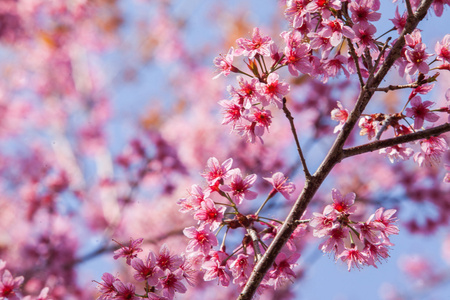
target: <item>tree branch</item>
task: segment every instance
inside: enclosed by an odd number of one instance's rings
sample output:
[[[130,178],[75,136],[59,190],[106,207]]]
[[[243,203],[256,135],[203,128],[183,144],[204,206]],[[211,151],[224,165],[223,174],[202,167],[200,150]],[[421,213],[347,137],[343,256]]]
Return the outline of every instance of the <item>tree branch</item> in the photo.
[[[414,15],[408,17],[404,29],[373,79],[368,81],[362,88],[355,107],[349,116],[347,121],[324,160],[315,173],[311,178],[306,180],[303,190],[294,205],[281,228],[259,262],[256,265],[246,285],[238,298],[240,300],[251,300],[265,275],[271,267],[276,257],[291,235],[297,226],[296,221],[300,219],[314,195],[332,169],[343,157],[342,149],[353,128],[373,95],[374,91],[369,90],[372,88],[377,88],[397,59],[400,57],[401,51],[405,43],[405,35],[411,33],[425,16],[433,0],[424,0]]]
[[[397,145],[418,140],[428,138],[432,136],[437,136],[443,133],[450,131],[450,122],[442,125],[421,131],[405,135],[384,140],[370,143],[346,149],[343,150],[343,158],[347,158],[353,156],[369,152],[371,152],[388,147]]]

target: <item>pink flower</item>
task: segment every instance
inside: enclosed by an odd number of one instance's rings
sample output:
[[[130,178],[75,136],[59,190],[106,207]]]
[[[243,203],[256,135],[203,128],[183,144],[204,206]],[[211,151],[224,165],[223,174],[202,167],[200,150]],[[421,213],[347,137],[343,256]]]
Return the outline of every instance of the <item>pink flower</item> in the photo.
[[[405,52],[405,57],[408,62],[405,69],[408,74],[413,75],[418,71],[424,74],[427,74],[429,70],[429,66],[425,59],[433,55],[425,52],[426,47],[424,43],[419,43],[412,49],[407,49]]]
[[[373,36],[376,32],[376,27],[371,24],[365,23],[359,23],[352,26],[355,33],[355,40],[358,44],[356,51],[357,55],[360,56],[363,54],[366,49],[372,50],[374,55],[378,55],[379,51],[377,46],[374,41]]]
[[[188,244],[186,248],[186,252],[193,252],[199,250],[206,255],[208,254],[212,247],[217,246],[218,244],[217,238],[211,230],[209,230],[209,226],[205,226],[198,229],[192,226],[191,227],[185,228],[183,232],[185,236],[191,239]]]
[[[348,110],[343,107],[340,101],[337,101],[337,104],[338,108],[333,109],[331,112],[331,119],[337,121],[339,121],[339,123],[335,128],[333,132],[333,133],[340,132],[342,129],[344,125],[347,120],[349,114]]]
[[[173,271],[179,268],[182,263],[182,258],[178,255],[171,255],[167,245],[163,244],[160,249],[158,257],[156,259],[157,266],[163,270],[168,270]]]
[[[253,113],[243,117],[254,124],[254,131],[256,135],[260,137],[264,134],[265,130],[269,131],[269,128],[272,122],[272,115],[270,110],[260,109],[256,107],[252,109]]]
[[[282,98],[288,94],[290,89],[289,84],[283,82],[279,82],[279,75],[275,73],[271,73],[267,78],[267,83],[261,83],[257,84],[257,88],[259,93],[264,97],[265,97],[267,102],[273,103],[275,105],[280,109],[281,109],[283,105],[282,102]]]
[[[181,206],[180,210],[179,211],[183,213],[185,213],[192,210],[196,210],[200,208],[201,204],[204,200],[204,199],[208,197],[210,193],[209,191],[203,191],[203,189],[199,186],[195,184],[193,184],[189,192],[188,191],[189,195],[187,198],[178,199],[177,204]]]
[[[327,19],[331,16],[331,12],[330,9],[333,9],[339,11],[341,8],[341,1],[339,0],[313,0],[307,5],[305,9],[309,12],[311,13],[320,12],[322,18]]]
[[[282,284],[286,280],[291,280],[297,277],[292,269],[297,265],[296,262],[300,256],[300,254],[295,252],[288,256],[285,252],[280,252],[277,256],[273,265],[273,270],[269,271],[268,275],[270,279],[268,283],[274,285],[274,289],[278,289]]]
[[[356,0],[349,3],[349,9],[351,13],[351,18],[354,23],[358,23],[367,25],[369,22],[378,21],[382,15],[380,13],[374,12],[380,8],[379,1]]]
[[[240,169],[235,169],[231,176],[230,183],[221,187],[222,191],[230,193],[231,198],[238,204],[242,203],[243,199],[253,200],[257,197],[257,193],[249,190],[253,185],[257,178],[256,174],[249,175],[244,178],[242,176]]]
[[[207,198],[202,202],[201,207],[194,215],[194,219],[198,220],[207,224],[211,224],[211,230],[214,230],[218,228],[222,221],[226,208],[224,207],[216,208],[215,204],[214,203],[211,199]]]
[[[106,300],[110,299],[114,296],[116,295],[116,289],[113,284],[114,284],[114,282],[120,280],[116,278],[111,274],[109,273],[103,273],[102,278],[103,282],[99,283],[98,288],[101,294],[101,296],[97,299],[100,300]]]
[[[344,25],[343,21],[338,19],[331,21],[326,19],[321,23],[324,27],[319,31],[319,35],[330,39],[330,44],[334,47],[338,46],[342,41],[344,36],[352,40],[355,36],[354,32],[348,25]]]
[[[288,69],[292,76],[298,76],[298,72],[305,73],[310,73],[313,69],[309,60],[310,56],[310,45],[305,43],[301,43],[294,48],[290,47],[292,46],[287,46],[284,51],[285,57],[283,61],[284,64],[288,65]]]
[[[438,164],[442,155],[448,150],[448,146],[446,142],[443,138],[437,137],[430,137],[429,139],[425,139],[420,141],[421,147],[422,152],[414,154],[414,161],[418,163],[420,167],[425,164],[430,166],[434,163]]]
[[[410,148],[405,147],[402,145],[396,145],[394,146],[381,149],[380,148],[379,154],[382,154],[387,156],[391,163],[394,163],[394,161],[399,160],[407,160],[414,154],[414,150]]]
[[[437,55],[437,59],[444,62],[450,63],[450,34],[446,34],[448,35],[445,35],[441,42],[437,42],[435,46],[435,51]]]
[[[257,137],[259,139],[262,144],[264,142],[263,141],[261,137],[260,138],[261,133],[260,131],[256,132],[256,122],[253,122],[249,124],[239,124],[235,125],[234,129],[237,133],[243,137],[245,137],[248,142],[253,143],[255,142]]]
[[[407,17],[407,13],[406,11],[400,16],[398,9],[398,5],[396,8],[395,15],[394,19],[390,19],[394,25],[397,30],[398,34],[401,34],[406,24]]]
[[[181,281],[183,278],[182,273],[184,272],[180,269],[179,269],[172,271],[167,269],[165,272],[165,276],[161,277],[156,287],[163,290],[163,295],[169,299],[173,299],[175,294],[175,292],[182,293],[186,293],[187,289]]]
[[[245,254],[239,254],[235,260],[231,263],[230,268],[231,271],[233,275],[233,283],[237,284],[242,287],[246,284],[249,277],[252,271],[253,267],[251,263],[249,261],[249,256]]]
[[[321,55],[322,58],[327,58],[333,48],[329,37],[325,37],[320,34],[320,33],[315,32],[311,32],[307,35],[310,39],[310,45],[311,49],[317,50],[321,50],[322,54]]]
[[[116,294],[113,299],[122,300],[138,300],[142,299],[142,298],[135,295],[135,286],[131,283],[124,283],[119,280],[118,280],[113,283],[113,285],[116,290]]]
[[[445,4],[450,5],[450,0],[436,0],[434,1],[433,2],[433,9],[436,15],[436,16],[441,17],[443,12],[444,6]]]
[[[326,83],[328,79],[328,77],[334,77],[338,76],[341,70],[342,70],[344,74],[348,79],[350,75],[344,65],[348,64],[347,63],[347,58],[341,55],[337,55],[333,58],[331,58],[321,61],[321,62],[323,69],[326,73],[326,80],[322,80],[322,82]]]
[[[415,29],[411,34],[407,34],[405,37],[405,45],[411,48],[412,49],[414,49],[415,46],[421,43],[422,43],[421,32],[419,29]]]
[[[367,134],[368,135],[368,139],[370,140],[375,137],[377,132],[378,132],[379,123],[375,121],[370,117],[364,117],[360,119],[359,124],[358,124],[361,129],[360,134],[362,136]]]
[[[388,248],[389,243],[384,242],[375,244],[366,241],[364,250],[363,251],[367,256],[367,264],[376,267],[375,263],[381,261],[381,259],[386,259],[389,257]]]
[[[359,251],[355,246],[354,248],[348,249],[346,248],[336,259],[342,258],[341,259],[343,262],[347,261],[348,267],[348,271],[350,271],[352,267],[356,267],[360,269],[362,265],[366,265],[367,263],[367,255],[363,252]]]
[[[212,79],[214,79],[218,78],[222,73],[224,76],[228,76],[230,72],[235,72],[238,70],[233,66],[234,50],[232,46],[229,51],[225,57],[221,55],[220,55],[214,59],[214,64],[218,70],[219,71],[221,71]]]
[[[137,253],[144,251],[140,247],[143,241],[143,238],[141,238],[134,240],[130,237],[130,245],[128,246],[121,245],[121,244],[117,242],[118,244],[122,246],[121,248],[113,252],[115,253],[115,254],[113,258],[117,260],[117,259],[121,257],[125,257],[126,259],[126,263],[131,266],[131,260],[136,257],[137,257]]]
[[[417,97],[412,98],[410,102],[412,107],[406,109],[406,116],[409,117],[414,118],[414,129],[419,129],[423,127],[424,120],[431,122],[436,122],[440,117],[435,113],[430,111],[428,108],[434,104],[434,102],[426,101],[422,102],[420,96],[415,96]]]
[[[156,257],[154,253],[150,251],[148,255],[146,260],[144,261],[139,258],[133,259],[131,265],[136,271],[134,278],[138,281],[145,281],[151,286],[155,286],[158,282],[158,278],[164,275],[164,272],[157,266],[156,261]]]
[[[202,264],[202,268],[206,271],[203,278],[205,281],[210,281],[218,278],[221,285],[224,286],[228,286],[230,282],[230,271],[226,269],[226,264],[225,259],[229,256],[224,252],[220,251],[216,251],[211,257]]]
[[[323,237],[330,234],[331,230],[335,227],[340,225],[337,221],[337,214],[334,210],[328,214],[327,215],[313,212],[313,216],[314,216],[309,223],[310,226],[314,228],[313,235],[317,237]]]
[[[218,160],[214,157],[212,157],[208,159],[207,164],[209,171],[201,174],[206,179],[210,185],[214,185],[217,181],[221,181],[226,178],[230,175],[228,173],[231,167],[233,160],[230,158],[226,160],[220,165]]]
[[[12,300],[18,300],[19,298],[16,294],[16,292],[18,292],[20,287],[24,280],[23,276],[16,277],[14,278],[8,269],[3,271],[4,272],[0,272],[1,277],[0,280],[0,299],[2,299],[6,298]]]
[[[232,99],[233,100],[222,100],[217,103],[224,108],[223,112],[224,118],[221,125],[225,125],[231,123],[233,126],[239,122],[242,116],[242,113],[243,107],[236,103],[236,101]]]
[[[309,14],[309,12],[305,9],[307,5],[312,0],[291,0],[286,3],[287,6],[285,11],[284,14],[286,18],[289,22],[291,22],[293,28],[297,28],[303,26],[304,22],[305,16]]]
[[[290,200],[292,194],[295,190],[295,185],[291,182],[287,182],[288,178],[285,177],[283,173],[279,172],[273,174],[271,178],[262,178],[265,180],[271,183],[274,189],[275,193],[279,192],[288,200]]]
[[[397,226],[393,224],[398,220],[392,216],[396,213],[396,209],[389,209],[385,211],[384,208],[380,207],[382,208],[377,209],[375,213],[376,214],[371,215],[369,218],[368,222],[372,222],[373,226],[379,230],[380,230],[381,234],[389,241],[388,236],[394,234],[398,234],[399,230]]]
[[[350,214],[354,213],[357,207],[353,206],[353,205],[355,201],[356,195],[355,193],[349,193],[344,196],[342,196],[339,190],[333,188],[332,191],[332,196],[333,204],[329,205],[326,206],[324,210],[324,214],[328,214],[333,210],[341,214]]]
[[[262,56],[270,56],[270,46],[273,42],[271,38],[267,36],[261,37],[259,28],[255,27],[253,30],[252,38],[251,40],[242,38],[235,40],[239,48],[235,52],[234,56],[244,55],[248,56],[250,59],[254,57],[258,54]]]
[[[348,237],[349,231],[348,227],[339,227],[339,226],[331,229],[328,234],[329,238],[319,245],[319,250],[320,248],[322,252],[327,253],[334,252],[335,254],[340,253],[344,250],[344,239]]]
[[[237,80],[239,85],[239,89],[230,88],[229,91],[232,96],[237,98],[242,99],[242,105],[245,109],[249,109],[255,104],[259,102],[261,97],[257,89],[258,79],[254,78],[248,81],[241,76],[237,76]]]
[[[371,243],[376,244],[381,241],[378,235],[379,231],[377,227],[370,221],[368,221],[364,223],[359,223],[354,226],[358,229],[360,234],[359,239],[362,241],[366,240]]]

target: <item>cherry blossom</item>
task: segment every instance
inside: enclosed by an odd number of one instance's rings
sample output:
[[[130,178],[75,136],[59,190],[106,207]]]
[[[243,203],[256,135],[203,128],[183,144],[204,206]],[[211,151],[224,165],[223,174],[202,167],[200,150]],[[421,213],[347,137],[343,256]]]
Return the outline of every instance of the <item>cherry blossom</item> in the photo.
[[[241,38],[236,41],[239,47],[236,50],[234,55],[236,56],[243,55],[247,56],[251,58],[258,54],[262,56],[270,56],[270,46],[273,42],[270,37],[266,36],[261,36],[259,28],[256,27],[253,29],[252,40]]]
[[[212,247],[217,246],[218,242],[216,237],[208,228],[208,226],[203,226],[205,227],[197,229],[193,226],[184,229],[183,231],[184,235],[191,239],[189,243],[186,248],[186,251],[189,252],[200,250],[203,254],[208,254]]]
[[[234,48],[232,46],[229,51],[224,58],[221,54],[220,56],[215,58],[214,61],[215,66],[217,67],[218,71],[220,71],[213,79],[217,78],[221,75],[228,76],[230,72],[236,72],[237,70],[233,65],[234,52]]]
[[[257,174],[248,175],[244,179],[239,168],[233,172],[230,178],[230,183],[221,187],[221,190],[225,192],[230,193],[231,198],[238,204],[242,203],[244,199],[249,200],[253,200],[257,197],[257,193],[249,190],[253,185],[257,178]]]
[[[406,72],[411,75],[415,74],[418,71],[424,74],[427,74],[429,70],[429,67],[425,59],[433,55],[425,52],[426,47],[424,43],[419,43],[412,49],[407,49],[405,53],[406,58],[407,62],[406,68]]]
[[[210,185],[214,185],[217,181],[220,181],[227,178],[229,176],[228,171],[230,170],[233,160],[230,158],[226,160],[220,165],[218,160],[214,157],[210,157],[207,162],[207,166],[210,170],[207,172],[202,173],[202,176],[207,179],[207,180]]]
[[[17,292],[18,292],[20,287],[24,280],[24,276],[14,277],[13,276],[9,270],[4,270],[0,272],[1,279],[0,282],[0,297],[9,299],[13,300],[17,299],[21,299],[17,296]]]
[[[348,271],[350,271],[352,267],[362,268],[361,267],[361,265],[367,264],[367,257],[365,253],[360,251],[359,250],[355,248],[350,248],[352,249],[346,249],[336,258],[338,259],[340,258],[343,262],[347,261],[348,267]]]
[[[262,96],[266,98],[266,101],[272,103],[280,109],[282,108],[282,98],[288,94],[290,89],[289,84],[283,82],[279,82],[279,75],[276,73],[271,73],[267,78],[267,83],[259,83],[257,86],[259,92]]]
[[[437,59],[443,61],[441,62],[445,62],[450,63],[450,34],[446,34],[448,35],[445,35],[441,42],[438,41],[435,46],[435,51],[437,55]]]
[[[126,259],[127,264],[130,265],[133,258],[137,257],[137,253],[144,251],[140,248],[141,244],[142,246],[143,238],[140,238],[135,240],[131,239],[130,240],[130,245],[128,246],[123,246],[118,250],[115,251],[114,259],[117,259],[121,257],[125,257]]]
[[[154,253],[150,251],[145,261],[141,260],[140,258],[136,258],[132,261],[131,265],[136,271],[134,278],[138,281],[146,281],[149,285],[153,286],[158,283],[158,278],[164,275],[163,271],[156,265],[156,257]]]
[[[421,148],[421,152],[417,152],[414,156],[414,161],[418,163],[420,166],[438,164],[440,161],[443,154],[448,150],[448,146],[446,142],[443,138],[439,137],[429,137],[431,138],[420,141]]]
[[[352,21],[356,24],[362,24],[366,25],[370,22],[376,21],[380,19],[381,15],[380,13],[376,12],[379,9],[380,5],[379,1],[356,0],[358,1],[353,1],[349,4],[349,8],[351,15]]]
[[[202,266],[205,269],[204,280],[209,281],[213,280],[217,278],[222,286],[228,286],[230,283],[231,272],[227,270],[225,264],[222,263],[226,257],[226,255],[224,252],[216,251],[209,260],[205,261]]]
[[[283,173],[279,172],[273,174],[271,178],[262,178],[265,180],[271,183],[273,187],[274,191],[270,193],[272,194],[276,194],[274,193],[279,192],[288,200],[290,200],[293,192],[295,191],[295,186],[292,182],[288,182],[288,178],[285,177]]]
[[[165,271],[165,276],[160,278],[159,282],[158,283],[157,288],[162,290],[163,291],[163,295],[169,299],[174,299],[175,292],[183,294],[187,291],[187,289],[181,281],[183,278],[181,269],[178,269],[174,271],[167,269]]]
[[[293,270],[292,270],[301,254],[297,253],[287,254],[285,252],[281,252],[276,258],[273,266],[273,270],[269,271],[268,275],[270,279],[269,282],[273,281],[272,285],[273,284],[275,289],[279,288],[284,281],[297,277],[296,276]]]
[[[338,108],[333,109],[331,112],[331,119],[337,121],[339,121],[339,123],[334,129],[333,133],[335,133],[341,131],[344,125],[347,120],[349,114],[348,110],[343,107],[340,101],[337,101],[337,104]]]
[[[381,149],[380,149],[379,153],[384,155],[387,156],[391,163],[394,163],[394,161],[401,160],[407,160],[414,154],[414,150],[411,148],[405,147],[402,145],[396,145],[394,146]]]
[[[224,214],[226,208],[222,206],[222,207],[217,208],[213,201],[209,198],[204,201],[203,201],[200,208],[195,212],[194,218],[200,222],[211,225],[211,230],[216,230],[222,221]]]

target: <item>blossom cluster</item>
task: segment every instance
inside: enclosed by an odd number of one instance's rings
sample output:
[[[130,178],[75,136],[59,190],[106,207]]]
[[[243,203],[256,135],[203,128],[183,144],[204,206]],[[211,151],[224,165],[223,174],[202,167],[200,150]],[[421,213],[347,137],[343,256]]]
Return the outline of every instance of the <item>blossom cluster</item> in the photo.
[[[393,216],[397,210],[393,209],[384,210],[384,208],[377,209],[375,213],[370,216],[366,222],[357,222],[351,219],[356,210],[354,205],[356,196],[354,193],[349,193],[344,196],[337,190],[333,188],[332,193],[333,203],[325,207],[322,214],[318,213],[313,213],[314,217],[310,220],[310,225],[314,228],[313,235],[317,237],[327,239],[318,247],[325,253],[329,253],[333,254],[336,260],[340,259],[348,264],[348,271],[353,267],[360,268],[367,265],[371,265],[375,267],[378,262],[389,257],[388,253],[389,247],[394,245],[389,241],[389,236],[393,234],[398,234],[399,230],[395,224],[396,220]]]
[[[406,114],[401,113],[387,114],[380,113],[362,116],[359,121],[360,135],[366,135],[370,141],[375,138],[379,140],[382,134],[388,127],[392,128],[394,132],[394,136],[401,136],[422,129],[425,121],[431,122],[435,122],[439,120],[439,115],[435,112],[444,112],[450,115],[449,107],[444,107],[434,110],[428,108],[436,103],[429,101],[422,101],[417,93],[425,94],[431,90],[432,86],[423,85],[416,88],[412,91],[408,101],[411,107],[405,107]],[[443,137],[432,137],[419,141],[420,151],[415,153],[413,148],[400,144],[381,149],[379,153],[385,155],[392,163],[397,160],[407,160],[412,157],[420,166],[427,165],[434,165],[439,164],[443,155],[449,148],[447,143]],[[331,111],[331,119],[339,122],[334,131],[335,133],[341,131],[348,118],[349,113],[338,100],[337,107]],[[414,126],[410,126],[409,123],[403,124],[399,121],[406,120],[406,116],[414,120]],[[450,88],[446,94],[448,102],[450,103]]]
[[[203,279],[207,281],[216,280],[223,286],[228,286],[231,281],[240,287],[245,285],[255,264],[267,247],[264,241],[274,238],[281,222],[264,218],[259,215],[263,207],[275,194],[279,193],[289,200],[296,187],[279,171],[270,178],[265,178],[273,187],[266,200],[256,213],[246,215],[241,213],[247,201],[257,199],[257,194],[252,188],[257,178],[255,174],[244,176],[239,168],[232,168],[232,159],[228,159],[221,163],[213,157],[208,160],[207,169],[202,175],[206,181],[207,187],[203,188],[195,184],[190,188],[188,197],[180,199],[178,203],[181,207],[180,211],[184,213],[190,212],[199,225],[186,228],[183,232],[190,240],[186,249],[188,258],[197,262],[198,268],[204,271]],[[295,274],[292,269],[300,255],[296,250],[295,242],[305,231],[305,226],[299,226],[288,244],[278,256],[271,270],[267,273],[263,283],[260,287],[260,292],[265,288],[271,286],[278,288],[285,280],[293,278]],[[242,232],[241,243],[234,247],[232,251],[227,251],[226,238],[231,229],[234,233]],[[220,246],[217,237],[220,230],[225,227],[227,231]],[[225,201],[213,201],[217,196]]]
[[[175,254],[171,254],[169,248],[164,244],[157,255],[150,250],[144,259],[138,258],[138,253],[143,252],[141,246],[144,239],[140,238],[135,240],[131,239],[128,246],[122,245],[121,248],[115,251],[114,259],[125,258],[128,265],[133,268],[134,273],[133,276],[136,281],[144,284],[144,291],[142,295],[137,294],[136,289],[136,285],[132,283],[125,283],[115,276],[109,273],[104,273],[102,277],[102,282],[98,283],[98,288],[101,294],[97,299],[101,300],[124,299],[136,300],[146,298],[154,300],[166,300],[173,299],[176,293],[184,293],[188,290],[184,284],[185,280],[189,285],[193,285],[193,274],[189,262],[184,257]]]

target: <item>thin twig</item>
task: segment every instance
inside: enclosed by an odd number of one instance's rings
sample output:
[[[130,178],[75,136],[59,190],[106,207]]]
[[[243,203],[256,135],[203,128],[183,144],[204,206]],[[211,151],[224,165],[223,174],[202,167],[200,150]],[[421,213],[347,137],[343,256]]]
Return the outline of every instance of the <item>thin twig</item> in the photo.
[[[287,107],[286,103],[288,101],[287,100],[284,96],[283,101],[283,110],[286,116],[289,121],[291,129],[297,148],[298,153],[302,164],[306,179],[312,178],[311,177],[311,175],[308,169],[305,158],[303,154],[297,134],[296,129],[294,124],[294,120],[291,113]]]
[[[347,39],[350,50],[350,55],[351,55],[353,59],[357,70],[357,74],[360,82],[360,86],[362,87],[364,86],[364,82],[362,77],[361,70],[359,64],[358,57],[356,54],[356,52],[352,43],[350,39],[348,37]]]
[[[251,238],[255,255],[255,263],[260,260],[262,256],[259,246],[259,239],[257,233],[255,229],[251,227],[247,227],[249,228],[246,228],[247,232]]]
[[[382,48],[376,61],[375,64],[371,70],[368,81],[372,79],[374,75],[383,56],[388,46],[389,42],[391,39],[391,37],[389,37],[386,41]]]

